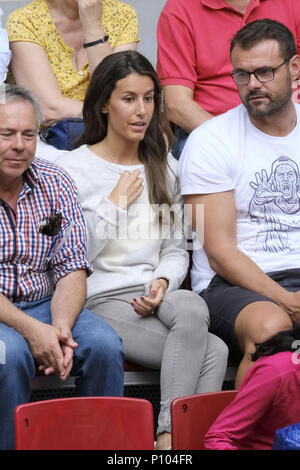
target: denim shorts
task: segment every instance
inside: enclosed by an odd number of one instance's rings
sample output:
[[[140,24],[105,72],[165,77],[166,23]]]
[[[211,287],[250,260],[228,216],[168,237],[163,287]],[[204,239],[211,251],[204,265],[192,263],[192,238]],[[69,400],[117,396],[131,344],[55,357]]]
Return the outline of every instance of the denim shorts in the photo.
[[[276,303],[273,299],[256,293],[253,291],[240,287],[232,285],[219,275],[215,275],[206,289],[203,290],[200,294],[207,304],[210,314],[210,331],[220,337],[228,345],[230,358],[235,362],[240,362],[243,356],[239,343],[235,334],[234,327],[236,319],[241,310],[249,304],[258,301],[267,301]],[[290,291],[295,291],[300,290],[300,269],[289,269],[287,270],[277,271],[266,273],[269,277],[285,288]]]
[[[172,150],[172,154],[175,159],[179,160],[184,146],[186,142],[189,135],[184,129],[177,126],[175,132],[175,138]]]

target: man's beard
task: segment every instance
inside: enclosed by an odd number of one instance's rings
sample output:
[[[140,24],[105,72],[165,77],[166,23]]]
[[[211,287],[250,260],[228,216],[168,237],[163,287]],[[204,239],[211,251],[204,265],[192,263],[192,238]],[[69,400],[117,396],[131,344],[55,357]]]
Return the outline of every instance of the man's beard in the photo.
[[[292,96],[292,90],[291,85],[288,90],[284,96],[281,94],[280,98],[275,99],[267,93],[263,93],[259,90],[254,90],[248,93],[242,101],[250,115],[255,118],[263,117],[267,117],[273,115],[282,110],[289,102]],[[266,98],[270,101],[259,106],[254,105],[249,102],[249,98],[253,98],[254,97],[261,97]]]

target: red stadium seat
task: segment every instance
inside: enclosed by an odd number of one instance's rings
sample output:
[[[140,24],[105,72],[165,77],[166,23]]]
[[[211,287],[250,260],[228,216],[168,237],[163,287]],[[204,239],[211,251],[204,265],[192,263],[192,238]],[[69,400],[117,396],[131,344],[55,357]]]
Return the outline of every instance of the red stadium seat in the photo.
[[[120,397],[78,397],[46,400],[17,406],[15,410],[15,442],[17,450],[154,450],[154,432],[152,404],[148,400]]]
[[[237,393],[237,390],[224,391],[195,395],[178,398],[172,401],[171,406],[172,440],[172,450],[204,450],[204,437],[209,428],[223,409],[233,400]]]

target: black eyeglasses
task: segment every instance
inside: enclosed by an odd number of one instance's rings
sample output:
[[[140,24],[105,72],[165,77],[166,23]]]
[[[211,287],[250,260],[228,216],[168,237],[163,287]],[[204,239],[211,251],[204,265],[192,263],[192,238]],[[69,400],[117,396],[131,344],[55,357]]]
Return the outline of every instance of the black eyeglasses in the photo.
[[[62,215],[61,213],[57,213],[49,216],[44,220],[42,221],[38,231],[44,235],[46,235],[52,237],[58,235],[61,229],[62,221]]]
[[[248,85],[251,75],[254,75],[257,80],[261,83],[265,83],[273,80],[275,71],[287,63],[291,59],[284,59],[286,60],[276,67],[265,67],[259,68],[252,72],[248,72],[243,70],[232,72],[231,75],[233,79],[238,86]]]

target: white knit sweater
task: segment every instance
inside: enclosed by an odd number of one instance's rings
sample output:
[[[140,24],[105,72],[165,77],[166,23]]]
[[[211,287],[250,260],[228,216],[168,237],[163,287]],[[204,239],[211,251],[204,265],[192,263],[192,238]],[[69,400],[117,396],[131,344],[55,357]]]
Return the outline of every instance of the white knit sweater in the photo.
[[[87,297],[107,291],[144,284],[147,290],[151,279],[162,277],[169,280],[169,290],[177,289],[184,279],[188,268],[188,256],[183,238],[179,239],[177,233],[176,238],[163,239],[158,236],[158,224],[149,202],[147,184],[143,165],[126,166],[111,163],[98,156],[84,145],[73,151],[62,154],[56,159],[55,163],[63,167],[73,178],[78,189],[79,195],[87,225],[88,239],[88,257],[94,268],[94,273],[89,277],[87,282],[88,290]],[[126,211],[122,210],[109,201],[107,197],[116,185],[122,172],[126,170],[133,172],[138,167],[144,180],[144,191]],[[168,160],[171,168],[170,175],[172,187],[176,188],[174,172],[177,175],[177,162],[170,154]],[[181,205],[178,187],[174,199]]]

